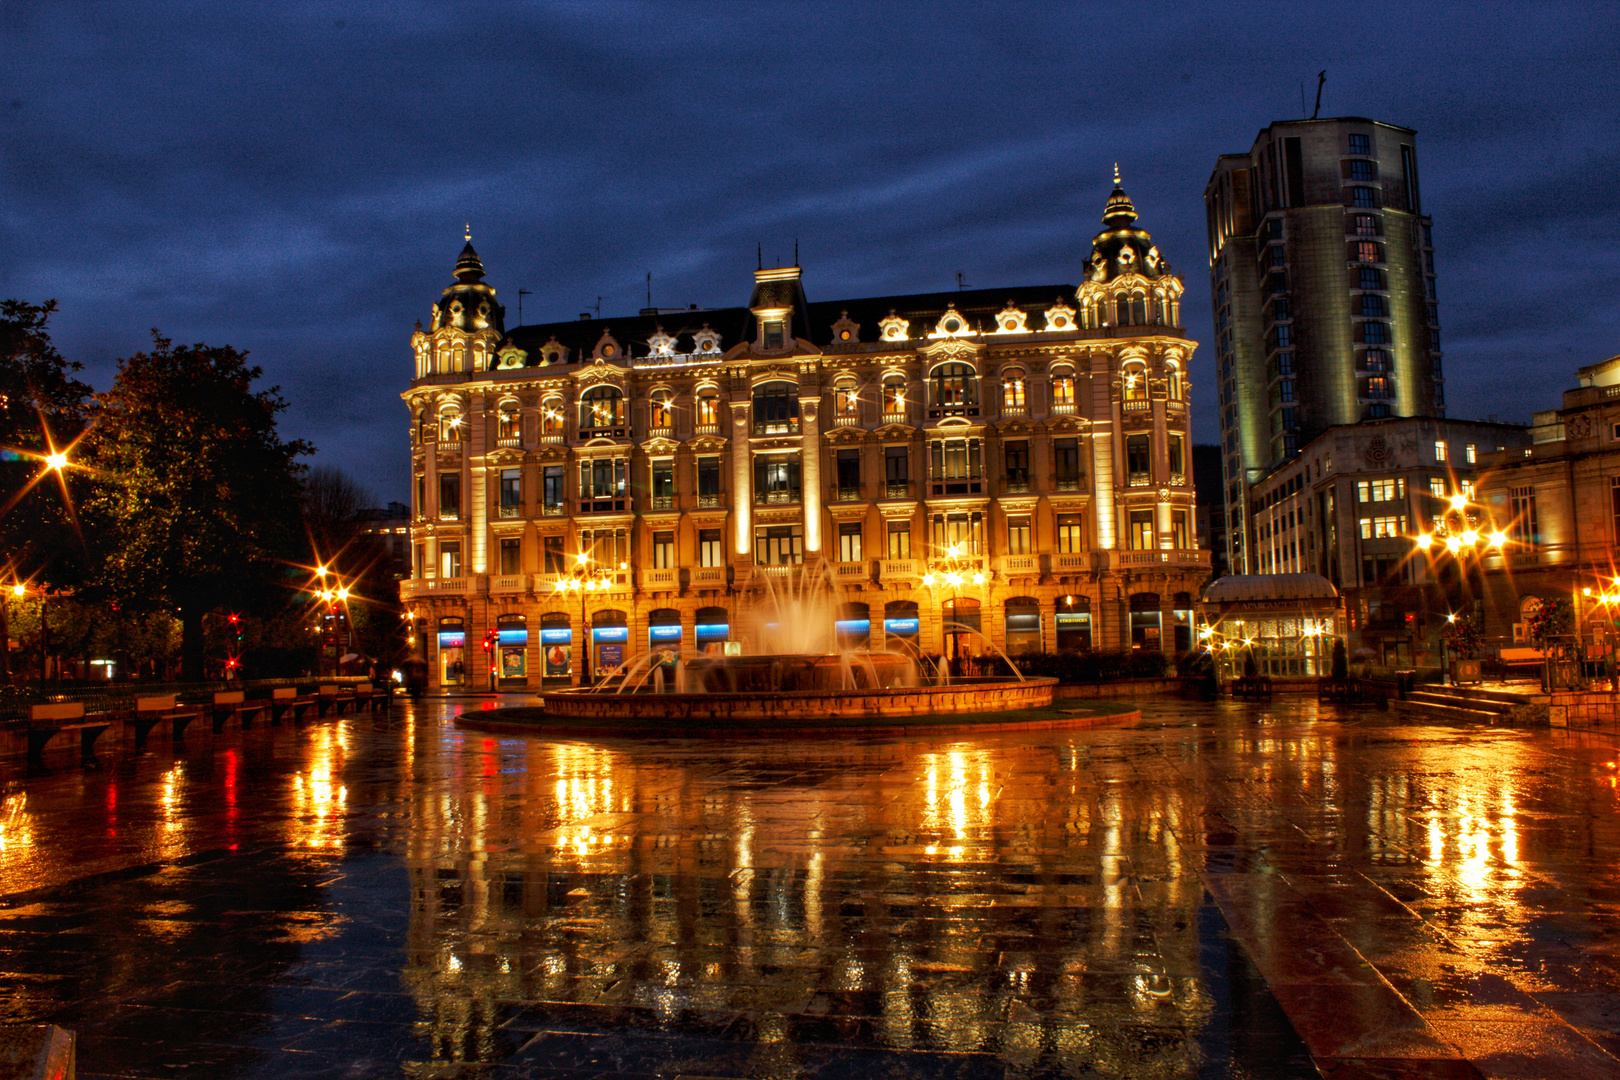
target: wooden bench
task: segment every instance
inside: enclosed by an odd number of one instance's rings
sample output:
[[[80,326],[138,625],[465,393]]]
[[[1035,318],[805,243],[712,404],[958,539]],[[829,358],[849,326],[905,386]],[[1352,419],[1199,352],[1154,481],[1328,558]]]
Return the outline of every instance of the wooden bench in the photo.
[[[213,729],[216,733],[222,732],[230,717],[234,715],[239,718],[242,731],[250,729],[254,718],[269,707],[269,703],[263,700],[247,701],[244,691],[222,691],[213,693],[211,713]]]
[[[135,710],[135,741],[137,746],[144,745],[151,731],[158,725],[166,722],[170,724],[170,737],[175,740],[181,739],[189,723],[201,715],[201,709],[180,709],[176,695],[137,696]]]
[[[317,699],[316,715],[322,717],[330,715],[342,715],[344,700],[344,687],[339,684],[320,684],[317,688]]]
[[[1270,699],[1272,695],[1272,683],[1269,676],[1241,676],[1233,679],[1230,684],[1230,693],[1233,698],[1248,700]]]
[[[299,697],[296,688],[289,687],[273,688],[268,706],[273,723],[278,722],[285,716],[289,716],[296,722],[309,709],[315,705],[315,697]]]
[[[354,695],[357,711],[362,704],[373,713],[390,705],[391,695],[386,687],[382,689],[375,688],[369,680],[357,683],[354,688]]]
[[[1341,703],[1358,703],[1361,699],[1361,691],[1359,681],[1353,678],[1340,678],[1324,677],[1318,680],[1318,702]]]
[[[97,738],[112,725],[106,714],[87,714],[83,702],[30,705],[28,736],[28,753],[30,758],[36,760],[42,757],[45,747],[53,737],[62,732],[77,731],[80,736],[80,748],[83,756],[91,756]]]

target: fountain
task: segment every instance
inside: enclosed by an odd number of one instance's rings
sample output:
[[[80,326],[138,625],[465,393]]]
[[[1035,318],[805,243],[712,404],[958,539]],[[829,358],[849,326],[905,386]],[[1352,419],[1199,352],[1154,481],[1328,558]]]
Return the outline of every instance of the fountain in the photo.
[[[933,663],[905,639],[890,639],[890,649],[842,648],[835,629],[838,589],[825,564],[794,574],[764,574],[765,593],[747,609],[752,618],[747,641],[723,652],[657,647],[629,657],[592,686],[545,692],[541,695],[548,720],[701,726],[712,730],[762,723],[772,726],[813,726],[818,722],[920,716],[996,713],[1051,706],[1056,680],[1025,677],[1004,653],[974,628],[957,623],[946,624],[951,633],[979,638],[986,654],[999,656],[1006,664],[1006,676],[952,679],[947,665]]]

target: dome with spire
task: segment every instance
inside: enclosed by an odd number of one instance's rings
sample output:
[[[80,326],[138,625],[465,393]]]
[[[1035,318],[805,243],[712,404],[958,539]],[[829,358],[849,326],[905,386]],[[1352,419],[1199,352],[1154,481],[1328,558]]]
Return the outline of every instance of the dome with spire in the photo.
[[[1090,283],[1105,283],[1125,275],[1133,275],[1151,281],[1170,275],[1170,268],[1159,252],[1148,232],[1136,225],[1138,215],[1132,202],[1124,191],[1117,164],[1114,175],[1114,186],[1105,206],[1102,221],[1104,228],[1094,237],[1092,252],[1085,271],[1085,280]]]
[[[493,330],[504,337],[504,308],[496,302],[496,290],[484,282],[485,272],[481,259],[472,245],[469,226],[465,238],[466,242],[455,265],[455,283],[445,289],[438,304],[434,306],[431,330],[450,328],[470,332]]]

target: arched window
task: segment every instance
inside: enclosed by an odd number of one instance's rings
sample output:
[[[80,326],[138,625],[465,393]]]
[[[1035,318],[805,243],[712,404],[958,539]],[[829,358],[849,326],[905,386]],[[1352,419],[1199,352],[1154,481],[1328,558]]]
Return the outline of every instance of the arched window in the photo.
[[[706,387],[699,391],[697,402],[697,421],[700,431],[718,431],[718,417],[720,400],[717,392],[711,387]]]
[[[978,379],[977,372],[971,365],[960,362],[949,362],[940,365],[933,370],[931,377],[930,417],[965,415],[978,415],[979,410]]]
[[[559,436],[563,433],[565,424],[565,405],[563,399],[559,397],[547,397],[542,404],[541,421],[542,434],[547,435]]]
[[[1168,383],[1168,395],[1170,400],[1177,401],[1183,400],[1183,389],[1181,373],[1177,361],[1166,361],[1166,368]]]
[[[1076,404],[1076,383],[1073,369],[1067,366],[1058,366],[1051,369],[1052,403],[1055,412],[1073,412]]]
[[[460,372],[464,369],[465,351],[463,344],[458,342],[453,346],[453,354],[451,370],[455,372]]]
[[[834,416],[836,422],[852,422],[859,417],[859,400],[857,384],[853,378],[840,377],[834,385]]]
[[[669,429],[672,425],[672,396],[669,390],[657,390],[650,395],[650,426],[654,429]]]
[[[512,402],[503,402],[499,408],[498,414],[497,437],[501,439],[515,439],[520,437],[520,414],[517,404]]]
[[[439,440],[445,442],[460,442],[463,438],[463,424],[459,409],[453,406],[442,408],[439,414]]]
[[[475,342],[472,347],[473,370],[484,370],[486,366],[485,361],[485,350],[482,342]]]
[[[902,420],[905,415],[906,393],[906,381],[903,375],[891,373],[883,377],[882,394],[883,415],[886,420]]]
[[[799,412],[798,389],[795,383],[784,381],[773,381],[760,384],[753,389],[753,430],[755,434],[784,434],[797,432],[799,428]]]
[[[1121,373],[1122,397],[1124,401],[1145,401],[1148,397],[1147,381],[1145,366],[1139,362],[1130,362],[1123,366]]]
[[[1132,295],[1131,304],[1131,325],[1147,325],[1146,298],[1144,293],[1138,292]]]
[[[1129,299],[1126,294],[1121,293],[1117,295],[1115,303],[1115,325],[1120,326],[1129,325]]]
[[[1004,410],[1015,410],[1022,412],[1026,406],[1026,386],[1024,370],[1017,368],[1008,368],[1003,371],[1001,380],[1002,384],[1002,405]]]
[[[623,395],[617,387],[610,385],[597,385],[586,392],[581,399],[580,412],[580,430],[604,430],[622,427],[625,421],[625,408]]]

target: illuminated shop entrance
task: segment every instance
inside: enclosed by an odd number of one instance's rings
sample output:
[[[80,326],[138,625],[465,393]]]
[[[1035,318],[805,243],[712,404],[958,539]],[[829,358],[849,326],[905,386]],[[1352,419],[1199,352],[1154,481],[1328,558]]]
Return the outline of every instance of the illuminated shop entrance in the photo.
[[[503,614],[497,618],[497,669],[500,682],[503,687],[520,688],[527,685],[527,660],[528,630],[526,617],[521,614]]]
[[[868,649],[870,642],[870,626],[869,605],[861,602],[851,602],[841,605],[835,625],[835,632],[838,649]]]
[[[720,607],[704,607],[697,610],[694,631],[695,643],[698,650],[708,653],[722,653],[725,642],[730,638],[728,611]]]
[[[1093,638],[1089,597],[1069,595],[1058,598],[1055,609],[1054,623],[1056,651],[1066,653],[1087,652],[1091,650]]]
[[[886,602],[884,613],[885,648],[891,651],[915,654],[919,652],[920,616],[917,602],[908,600]]]
[[[983,650],[983,643],[977,631],[981,631],[981,612],[979,600],[971,598],[952,598],[943,602],[941,612],[942,622],[945,626],[944,635],[945,657],[954,660],[962,657],[979,655]]]
[[[543,680],[566,681],[570,678],[573,646],[570,618],[566,613],[545,613],[541,619],[540,640],[543,657]]]
[[[1012,656],[1041,652],[1041,634],[1039,601],[1031,596],[1010,597],[1005,604],[1005,651]]]
[[[1130,637],[1132,650],[1156,651],[1162,649],[1163,627],[1158,593],[1133,593],[1130,597]]]
[[[591,633],[592,661],[590,674],[592,682],[598,681],[607,673],[618,667],[624,662],[629,639],[628,623],[624,612],[616,610],[607,610],[594,613],[591,618]]]
[[[440,684],[444,686],[462,685],[465,681],[464,651],[465,647],[465,623],[462,617],[444,617],[439,620],[437,634]]]

